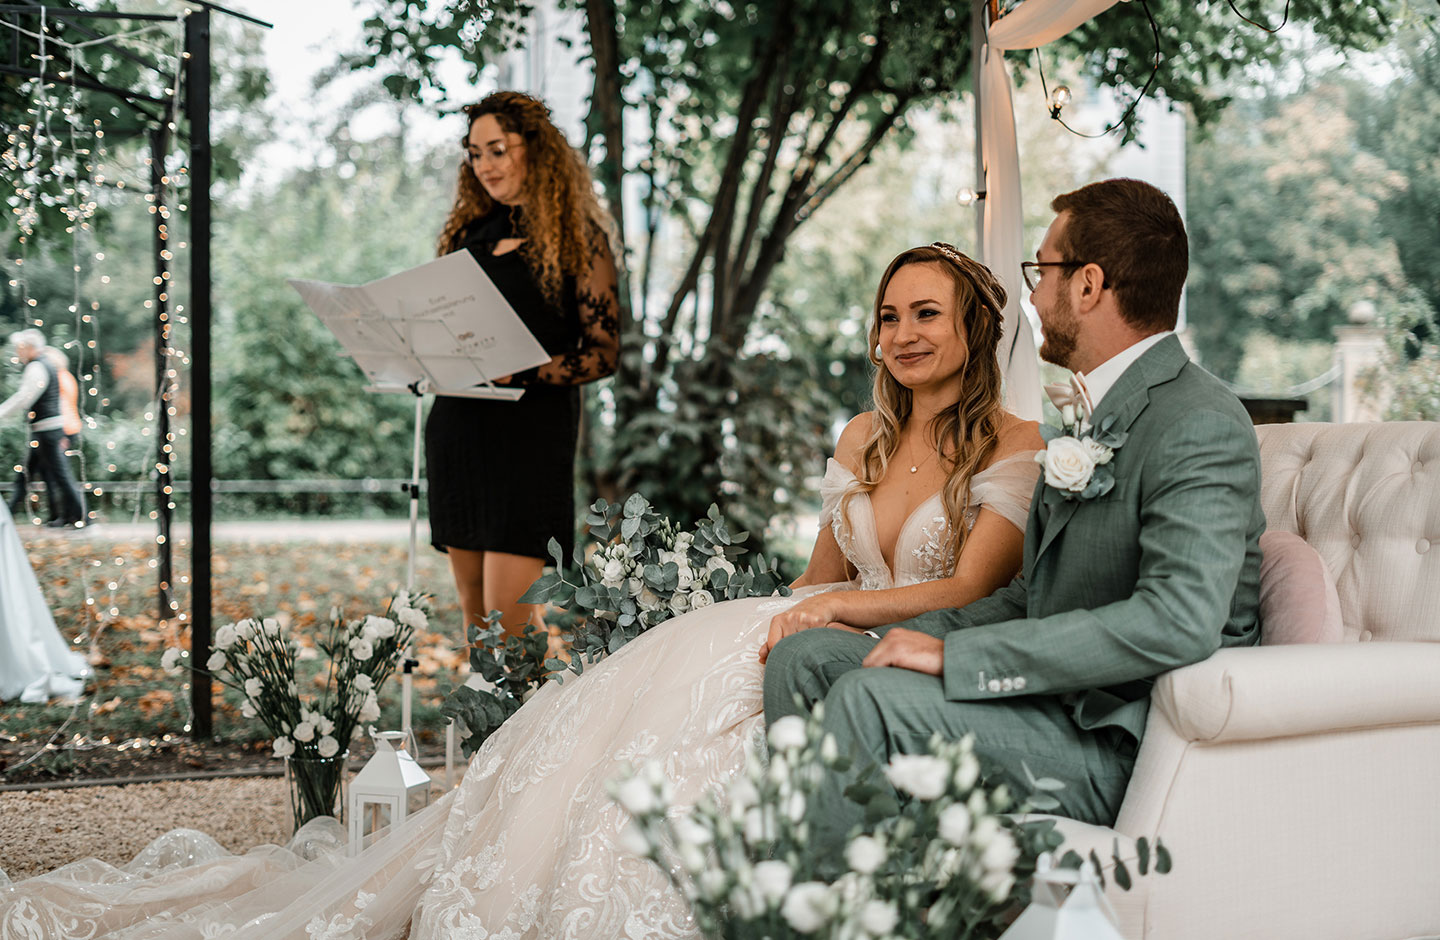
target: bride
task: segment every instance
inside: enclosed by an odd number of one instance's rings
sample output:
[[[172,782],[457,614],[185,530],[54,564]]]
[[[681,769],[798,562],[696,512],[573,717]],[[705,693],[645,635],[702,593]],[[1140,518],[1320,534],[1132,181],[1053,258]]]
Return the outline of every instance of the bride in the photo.
[[[793,596],[732,600],[683,615],[642,636],[575,679],[546,685],[477,751],[459,788],[351,860],[302,863],[294,854],[267,847],[231,858],[202,834],[180,830],[163,837],[122,871],[90,859],[0,891],[0,940],[37,937],[450,938],[676,938],[696,935],[685,904],[655,867],[618,847],[626,817],[605,790],[624,765],[658,760],[674,785],[676,806],[717,795],[743,767],[747,744],[763,740],[762,659],[783,634],[819,626],[861,629],[976,600],[1007,582],[1020,567],[1025,519],[1037,472],[1038,428],[1002,411],[997,351],[1005,292],[986,267],[940,243],[906,251],[891,263],[880,284],[868,336],[875,365],[874,411],[855,418],[844,431],[822,482],[821,533]]]

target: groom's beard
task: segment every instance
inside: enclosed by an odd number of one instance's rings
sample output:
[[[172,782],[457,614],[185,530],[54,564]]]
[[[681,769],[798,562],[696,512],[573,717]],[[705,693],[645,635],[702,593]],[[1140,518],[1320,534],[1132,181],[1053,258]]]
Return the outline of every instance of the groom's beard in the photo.
[[[1069,301],[1068,293],[1057,291],[1054,304],[1048,315],[1040,318],[1043,332],[1043,341],[1039,351],[1041,358],[1048,362],[1068,369],[1077,347],[1078,331],[1079,325]]]

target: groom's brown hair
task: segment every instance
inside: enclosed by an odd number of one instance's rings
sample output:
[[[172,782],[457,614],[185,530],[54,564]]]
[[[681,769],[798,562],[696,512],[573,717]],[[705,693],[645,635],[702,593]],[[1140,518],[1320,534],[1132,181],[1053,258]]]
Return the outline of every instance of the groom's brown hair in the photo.
[[[1117,178],[1093,183],[1055,198],[1050,205],[1054,213],[1069,213],[1057,246],[1064,260],[1097,264],[1104,272],[1107,286],[1113,290],[1122,317],[1132,326],[1147,333],[1173,329],[1177,324],[1180,298],[1188,270],[1188,240],[1182,218],[1170,197],[1153,185],[1134,179]]]

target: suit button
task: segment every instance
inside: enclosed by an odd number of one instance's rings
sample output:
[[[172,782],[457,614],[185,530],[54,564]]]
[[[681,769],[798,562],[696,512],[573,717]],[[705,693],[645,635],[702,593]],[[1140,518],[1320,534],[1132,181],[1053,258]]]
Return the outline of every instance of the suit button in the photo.
[[[1012,691],[1015,682],[1010,678],[1007,677],[1002,681],[1001,686],[1002,691]]]
[[[1431,547],[1431,541],[1425,538],[1422,538],[1417,541],[1416,550],[1418,554],[1425,554]]]
[[[1372,640],[1373,636],[1373,632],[1367,629],[1361,632],[1358,638],[1360,642],[1368,642]]]
[[[1026,686],[1026,680],[1023,676],[1015,678],[1013,686],[1015,691],[1023,691]]]
[[[1001,689],[1001,682],[997,679],[990,679],[987,685],[988,690],[992,693],[998,693]]]

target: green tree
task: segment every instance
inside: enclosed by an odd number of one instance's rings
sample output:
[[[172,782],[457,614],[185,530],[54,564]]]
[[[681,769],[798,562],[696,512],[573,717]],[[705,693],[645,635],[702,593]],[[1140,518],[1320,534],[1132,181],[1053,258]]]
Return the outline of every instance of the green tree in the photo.
[[[605,496],[636,488],[650,494],[661,510],[683,517],[696,516],[716,494],[743,493],[759,517],[774,508],[763,487],[731,474],[762,465],[764,448],[749,442],[777,428],[750,428],[752,414],[771,414],[749,401],[734,409],[717,390],[737,390],[755,326],[792,236],[864,166],[888,137],[905,132],[910,114],[965,89],[970,76],[970,3],[896,4],[883,0],[783,0],[773,4],[678,0],[571,0],[561,6],[584,11],[586,48],[596,75],[587,124],[590,140],[603,155],[596,171],[629,240],[633,315],[625,324],[621,375],[614,386],[612,412],[597,425],[611,429],[616,463],[593,481]],[[499,53],[523,44],[530,4],[521,0],[457,0],[425,6],[398,0],[373,0],[365,53],[350,60],[357,67],[382,67],[392,93],[412,96],[426,86],[441,87],[435,66],[456,49],[477,69]],[[1241,24],[1226,4],[1156,0],[1164,61],[1156,86],[1206,120],[1225,105],[1207,90],[1214,78],[1279,54],[1267,34]],[[1143,9],[1120,4],[1054,45],[1060,58],[1079,58],[1092,81],[1132,94],[1148,78],[1155,51]],[[1365,6],[1296,0],[1290,15],[1343,45],[1363,44],[1384,33],[1389,2]],[[628,186],[640,193],[641,219],[627,221],[618,194]],[[663,437],[688,441],[688,453],[646,445]],[[678,484],[674,461],[692,461],[697,471]],[[627,128],[646,142],[627,151]]]

